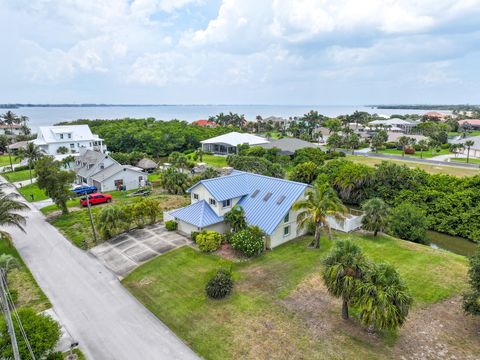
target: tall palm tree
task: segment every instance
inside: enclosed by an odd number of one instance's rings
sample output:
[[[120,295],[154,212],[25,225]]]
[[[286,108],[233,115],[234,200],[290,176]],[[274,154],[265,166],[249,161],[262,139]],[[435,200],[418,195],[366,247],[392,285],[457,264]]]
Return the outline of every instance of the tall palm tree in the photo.
[[[19,117],[11,111],[7,111],[6,113],[0,116],[0,124],[4,125],[9,126],[10,130],[13,131],[13,126],[20,123],[21,121]],[[13,169],[13,165],[11,157],[11,152],[9,148],[7,147],[8,154],[9,156],[10,168]]]
[[[28,142],[25,148],[19,150],[17,158],[22,159],[27,159],[28,161],[29,175],[30,179],[30,183],[32,183],[32,168],[34,163],[43,156],[43,154],[38,146],[37,146],[32,142]]]
[[[368,263],[361,250],[358,246],[351,241],[337,241],[334,248],[331,252],[324,260],[325,267],[323,273],[323,279],[329,293],[338,298],[342,298],[342,318],[346,320],[350,317],[348,309],[351,301],[354,299],[361,279],[368,266]]]
[[[366,272],[361,282],[358,283],[355,304],[354,304],[360,311],[360,319],[364,325],[371,326],[381,330],[393,330],[403,325],[406,319],[413,300],[405,284],[396,270],[392,265],[381,263],[383,264],[371,265]]]
[[[26,223],[26,219],[24,215],[18,214],[18,212],[29,208],[24,202],[17,201],[18,195],[13,193],[6,194],[0,189],[0,226],[15,226],[24,231],[24,227]],[[10,245],[12,241],[11,235],[6,231],[0,229],[0,238],[4,240]]]
[[[465,146],[467,147],[467,163],[469,163],[469,158],[470,148],[474,145],[474,141],[473,140],[469,140],[465,142]]]
[[[364,229],[374,232],[374,237],[376,237],[379,231],[384,231],[387,227],[389,216],[389,211],[388,207],[385,203],[381,198],[371,198],[362,204],[362,209],[364,212],[364,216],[362,219],[362,224]]]
[[[297,217],[297,221],[300,228],[304,228],[310,224],[315,225],[315,236],[311,245],[316,248],[320,248],[320,242],[321,228],[325,227],[329,230],[328,215],[338,218],[343,218],[343,214],[346,212],[346,208],[338,197],[336,191],[327,183],[323,183],[318,181],[313,184],[313,188],[307,190],[305,198],[298,201],[293,205],[292,209],[295,211],[300,211]]]
[[[423,158],[423,151],[428,149],[428,141],[424,139],[423,139],[418,142],[418,145],[420,149],[420,157]]]

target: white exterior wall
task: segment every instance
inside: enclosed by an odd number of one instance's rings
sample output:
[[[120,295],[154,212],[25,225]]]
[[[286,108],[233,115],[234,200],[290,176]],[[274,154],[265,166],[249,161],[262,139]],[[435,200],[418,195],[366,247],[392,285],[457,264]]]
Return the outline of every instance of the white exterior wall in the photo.
[[[273,248],[282,244],[286,242],[294,239],[302,235],[306,234],[307,229],[301,229],[299,228],[296,220],[298,215],[299,211],[289,210],[289,222],[284,222],[283,220],[279,223],[269,238],[271,238],[267,242],[267,248]],[[288,236],[284,236],[284,229],[287,225],[291,228]]]
[[[359,216],[353,216],[338,220],[336,219],[332,216],[327,216],[327,220],[329,224],[332,229],[344,232],[351,232],[361,228],[362,224],[363,215]]]
[[[180,220],[176,220],[178,225],[177,230],[178,231],[185,234],[185,235],[190,236],[191,233],[195,231],[199,231],[199,229],[197,227],[187,223]]]
[[[132,170],[127,168],[125,171],[121,171],[114,175],[102,181],[100,181],[101,185],[101,191],[105,192],[108,191],[112,191],[117,190],[115,184],[115,180],[123,180],[123,184],[126,188],[126,190],[131,190],[139,188],[140,177],[146,181],[147,177],[146,175]],[[91,179],[89,179],[92,183],[88,185],[93,185],[93,182]]]
[[[187,234],[185,235],[190,236],[192,232],[197,232],[205,230],[208,231],[215,231],[221,234],[225,233],[227,229],[227,227],[224,222],[220,223],[214,224],[210,226],[202,228],[199,228],[193,225],[187,223],[181,220],[179,220],[172,218],[174,217],[169,216],[168,219],[170,220],[174,219],[178,225],[177,230],[182,233]],[[164,216],[164,221],[168,221],[166,216],[165,218]]]
[[[19,128],[15,128],[11,129],[7,128],[0,128],[0,135],[16,135],[20,135],[21,131],[21,129]]]
[[[222,216],[226,213],[231,210],[233,206],[237,204],[240,199],[240,197],[235,198],[231,200],[231,206],[229,207],[223,208],[223,203],[220,201],[216,201],[216,206],[210,205],[210,198],[214,199],[209,192],[202,183],[198,185],[191,192],[191,203],[194,203],[198,201],[205,200],[215,212],[217,215]],[[198,194],[198,199],[194,199],[194,194]]]
[[[72,153],[77,153],[83,148],[94,150],[93,149],[101,146],[94,146],[94,141],[74,141],[71,139],[64,140],[66,141],[56,143],[52,143],[45,145],[39,145],[40,149],[44,151],[50,155],[54,155],[58,154],[57,151],[60,147],[66,147]],[[70,145],[73,144],[73,147]],[[103,153],[103,148],[102,151]]]

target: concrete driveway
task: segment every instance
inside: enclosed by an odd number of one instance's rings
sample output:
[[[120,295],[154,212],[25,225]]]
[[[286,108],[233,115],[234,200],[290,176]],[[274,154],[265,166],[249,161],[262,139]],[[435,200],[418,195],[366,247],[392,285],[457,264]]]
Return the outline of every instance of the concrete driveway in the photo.
[[[185,237],[175,232],[168,232],[162,224],[155,224],[157,225],[148,226],[142,229],[136,229],[118,236],[91,249],[90,252],[94,255],[107,267],[120,277],[124,277],[131,271],[141,264],[155,257],[173,249],[190,243],[191,241]]]

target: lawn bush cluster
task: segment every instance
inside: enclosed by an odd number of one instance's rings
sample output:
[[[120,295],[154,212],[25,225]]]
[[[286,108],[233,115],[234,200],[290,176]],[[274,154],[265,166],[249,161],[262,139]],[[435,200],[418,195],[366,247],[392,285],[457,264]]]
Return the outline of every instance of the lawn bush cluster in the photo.
[[[233,248],[242,252],[245,256],[250,257],[260,254],[263,251],[264,247],[263,233],[258,227],[252,226],[233,234],[230,240],[230,242]]]
[[[225,297],[230,294],[233,288],[233,281],[231,276],[231,272],[221,269],[216,271],[216,273],[207,283],[205,289],[207,296],[213,299],[221,299]]]
[[[173,220],[170,220],[165,222],[165,228],[169,231],[173,231],[177,230],[178,224],[177,222]]]
[[[203,252],[211,252],[215,251],[219,248],[222,241],[222,237],[218,232],[212,231],[206,231],[196,235],[195,240],[196,243],[199,249]]]

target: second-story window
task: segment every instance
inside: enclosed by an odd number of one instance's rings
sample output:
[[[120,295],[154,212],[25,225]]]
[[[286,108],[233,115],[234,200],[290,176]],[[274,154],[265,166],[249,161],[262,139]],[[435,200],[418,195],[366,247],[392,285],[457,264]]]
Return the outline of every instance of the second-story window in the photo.
[[[284,222],[286,223],[289,222],[289,213],[287,213],[284,218]]]
[[[209,200],[210,205],[216,206],[216,200],[211,198]]]
[[[62,134],[60,134],[60,139],[63,139],[64,137],[64,135]]]
[[[222,203],[223,208],[226,208],[231,206],[231,199],[226,199],[228,200],[224,200]]]
[[[193,197],[196,201],[197,200],[199,199],[199,195],[195,193],[194,192]]]
[[[70,140],[71,138],[71,134],[69,132],[68,137]]]

